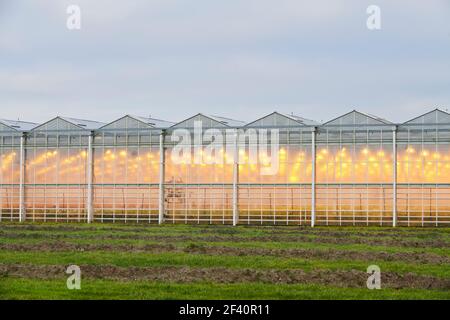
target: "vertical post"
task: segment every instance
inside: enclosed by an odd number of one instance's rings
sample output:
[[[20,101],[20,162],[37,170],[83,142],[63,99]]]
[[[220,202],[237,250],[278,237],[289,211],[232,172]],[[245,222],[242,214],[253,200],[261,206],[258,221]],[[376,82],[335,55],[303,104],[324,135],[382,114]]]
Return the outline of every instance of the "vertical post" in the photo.
[[[232,185],[233,191],[232,203],[233,215],[233,226],[237,225],[239,221],[238,198],[238,192],[239,170],[239,146],[238,142],[239,134],[238,129],[236,129],[234,139],[234,143],[233,166],[233,187]]]
[[[393,185],[392,183],[393,201],[392,207],[393,209],[392,226],[396,228],[397,222],[397,127],[394,127],[393,130],[393,157],[392,155],[393,161]]]
[[[87,217],[87,222],[90,223],[93,221],[94,214],[93,213],[93,132],[91,132],[88,138],[88,148],[87,157],[88,161],[87,168]]]
[[[312,168],[311,187],[311,227],[315,227],[316,213],[316,128],[315,126],[312,130],[312,140],[311,144],[312,152]]]
[[[25,204],[25,185],[24,187],[25,179],[25,142],[26,136],[24,132],[20,138],[20,171],[19,192],[19,221],[21,222],[25,221],[26,217]]]
[[[160,160],[159,161],[159,191],[158,206],[159,210],[158,223],[161,224],[164,222],[164,218],[165,208],[164,209],[165,201],[164,189],[165,175],[165,156],[164,139],[165,133],[163,129],[160,134],[159,145]]]

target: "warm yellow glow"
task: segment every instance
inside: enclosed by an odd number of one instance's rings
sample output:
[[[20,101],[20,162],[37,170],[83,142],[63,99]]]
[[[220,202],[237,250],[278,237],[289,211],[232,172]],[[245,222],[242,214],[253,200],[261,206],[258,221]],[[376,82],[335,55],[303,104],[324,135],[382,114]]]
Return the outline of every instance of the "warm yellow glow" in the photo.
[[[383,197],[391,201],[391,190],[388,186],[392,183],[393,167],[392,146],[388,145],[374,149],[348,145],[343,148],[334,146],[318,148],[316,174],[318,183],[342,184],[361,183],[375,183],[376,187],[363,187],[365,194],[362,201],[373,198],[373,211]],[[273,206],[286,206],[290,198],[290,194],[286,185],[310,183],[312,178],[311,148],[292,145],[279,150],[280,160],[278,173],[272,176],[264,176],[260,174],[262,167],[269,166],[272,159],[268,154],[261,156],[258,164],[246,163],[239,166],[239,178],[242,183],[268,184],[266,197],[270,194],[280,202],[272,202]],[[158,152],[151,148],[118,147],[102,152],[99,148],[94,154],[94,169],[96,182],[108,184],[145,183],[157,184],[159,177],[159,163]],[[52,149],[36,149],[27,154],[27,182],[39,184],[63,184],[86,185],[87,151],[83,149],[60,148],[57,153]],[[421,184],[426,183],[432,185],[440,183],[448,183],[450,175],[450,150],[437,149],[432,145],[416,146],[405,148],[400,145],[398,149],[397,175],[399,183]],[[210,165],[191,165],[190,158],[184,158],[180,164],[171,163],[170,156],[166,156],[166,179],[188,184],[226,183],[230,184],[233,178],[233,163]],[[3,183],[18,183],[20,175],[16,152],[2,152],[0,162],[0,178]],[[114,198],[118,207],[124,196],[131,206],[138,206],[141,201],[146,202],[149,196],[157,200],[157,196],[146,189],[144,201],[140,199],[138,187],[121,194],[120,186],[105,197]],[[412,201],[413,197],[426,197],[427,201],[422,202],[427,206],[439,196],[446,196],[446,191],[438,195],[425,186],[420,193],[412,193],[410,204],[420,206],[420,201]],[[359,197],[350,192],[341,198],[342,203],[354,201],[358,205]],[[65,192],[62,187],[58,187],[65,198],[58,203],[62,207],[72,196],[71,191]],[[225,198],[228,204],[231,200],[231,195],[223,196],[219,193],[206,200]],[[47,199],[55,200],[54,190],[49,187],[45,192]],[[294,188],[293,196],[296,202],[302,196],[302,192]],[[379,194],[371,193],[384,183],[389,184]],[[252,198],[251,193],[243,196],[255,202],[261,202],[261,196]],[[249,155],[242,149],[239,154],[245,159],[249,160]],[[339,196],[330,192],[327,196],[331,204],[333,197]],[[205,154],[204,160],[210,161],[212,157]],[[280,188],[274,191],[274,184],[280,184]],[[220,150],[220,155],[228,156],[224,151]],[[188,206],[180,201],[179,206]],[[198,198],[193,192],[191,198]],[[198,209],[203,204],[196,203]],[[207,203],[208,209],[212,206]]]

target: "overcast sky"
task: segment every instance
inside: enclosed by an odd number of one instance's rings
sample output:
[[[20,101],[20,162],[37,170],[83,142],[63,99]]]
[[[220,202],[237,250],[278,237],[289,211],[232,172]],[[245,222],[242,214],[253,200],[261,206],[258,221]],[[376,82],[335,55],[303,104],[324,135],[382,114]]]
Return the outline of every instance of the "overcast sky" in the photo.
[[[374,114],[396,122],[402,122],[435,108],[450,109],[450,0],[444,0],[344,0],[312,1],[290,0],[129,0],[125,1],[99,0],[0,0],[0,118],[28,120],[41,122],[59,115],[109,122],[127,113],[178,121],[200,112],[251,121],[275,110],[295,114],[320,121],[326,121],[354,109]],[[366,9],[371,3],[381,7],[381,30],[368,31]],[[81,30],[66,29],[67,7],[70,3],[81,7]]]

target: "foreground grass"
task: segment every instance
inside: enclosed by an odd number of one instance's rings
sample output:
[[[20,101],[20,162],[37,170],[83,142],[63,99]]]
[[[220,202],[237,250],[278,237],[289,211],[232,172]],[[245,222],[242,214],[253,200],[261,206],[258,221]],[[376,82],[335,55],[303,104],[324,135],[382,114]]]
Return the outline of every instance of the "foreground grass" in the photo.
[[[270,270],[303,270],[307,272],[315,270],[342,271],[358,270],[364,273],[369,264],[376,264],[385,272],[421,275],[442,279],[450,279],[450,267],[446,264],[428,264],[409,260],[402,261],[401,255],[396,255],[394,260],[346,260],[325,255],[319,259],[305,256],[283,256],[258,254],[209,254],[200,250],[195,252],[183,252],[184,248],[197,247],[258,248],[275,250],[294,249],[369,252],[408,253],[424,253],[450,257],[450,228],[442,228],[329,227],[310,228],[306,227],[261,226],[251,227],[244,226],[198,225],[92,224],[40,223],[2,223],[0,225],[0,244],[4,245],[0,251],[0,264],[43,265],[111,265],[125,268],[138,267],[151,267],[228,268],[240,271],[249,269]],[[124,280],[103,280],[99,277],[82,278],[82,290],[67,290],[64,273],[60,279],[37,279],[22,273],[22,278],[6,274],[0,276],[0,299],[450,299],[450,290],[408,289],[393,289],[369,290],[364,287],[345,286],[341,288],[310,283],[293,284],[255,282],[242,283],[240,278],[228,284],[205,282],[201,280],[190,283],[160,282],[128,279]],[[96,244],[117,246],[126,244],[136,247],[143,247],[150,244],[170,244],[180,251],[147,252],[113,248],[103,251],[98,248],[82,251],[82,246]],[[16,252],[7,245],[26,245],[39,244],[44,245],[37,250],[26,248]],[[80,250],[63,249],[65,243],[80,245]],[[46,249],[47,244],[58,250]]]
[[[83,280],[81,290],[67,290],[65,280],[44,280],[9,278],[0,278],[0,299],[152,299],[156,300],[167,299],[285,299],[450,299],[450,293],[441,291],[404,289],[400,290],[388,289],[372,290],[357,288],[341,288],[313,285],[295,285],[252,283],[223,284],[211,283],[191,283],[187,284],[135,281],[130,282],[101,280]]]

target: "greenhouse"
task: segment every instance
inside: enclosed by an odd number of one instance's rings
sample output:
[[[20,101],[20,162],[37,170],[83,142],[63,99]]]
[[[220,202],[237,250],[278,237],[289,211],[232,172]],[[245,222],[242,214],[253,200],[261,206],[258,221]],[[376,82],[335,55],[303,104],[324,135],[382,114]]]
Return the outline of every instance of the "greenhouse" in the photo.
[[[117,222],[298,225],[450,226],[450,113],[437,109],[402,123],[394,123],[356,110],[324,123],[320,123],[290,114],[272,113],[249,123],[212,115],[199,114],[177,123],[163,120],[128,115],[109,123],[63,117],[57,117],[42,124],[22,121],[0,120],[0,221]]]

